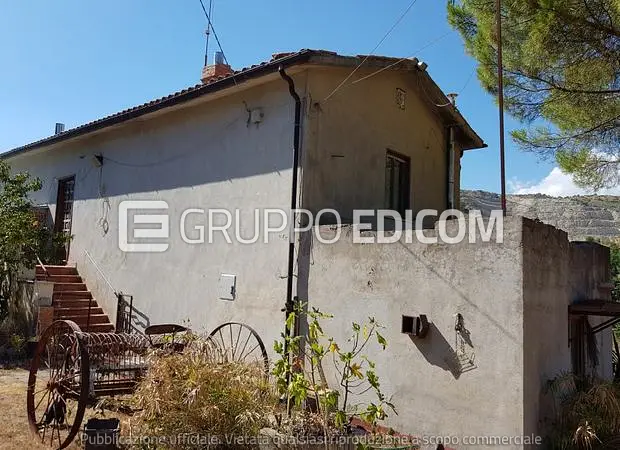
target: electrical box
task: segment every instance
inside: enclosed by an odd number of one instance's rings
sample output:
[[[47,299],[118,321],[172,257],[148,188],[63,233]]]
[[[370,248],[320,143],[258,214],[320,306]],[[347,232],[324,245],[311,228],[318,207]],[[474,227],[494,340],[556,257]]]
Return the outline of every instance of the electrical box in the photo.
[[[428,334],[429,328],[429,323],[426,315],[421,315],[418,317],[406,316],[402,315],[401,331],[403,334],[407,334],[412,337],[420,338],[424,338]]]
[[[258,124],[262,122],[264,117],[264,113],[262,109],[263,108],[257,108],[250,111],[250,122],[253,124]]]
[[[222,300],[227,300],[231,301],[235,300],[236,296],[236,275],[230,274],[221,274],[219,279],[218,290],[218,298]]]

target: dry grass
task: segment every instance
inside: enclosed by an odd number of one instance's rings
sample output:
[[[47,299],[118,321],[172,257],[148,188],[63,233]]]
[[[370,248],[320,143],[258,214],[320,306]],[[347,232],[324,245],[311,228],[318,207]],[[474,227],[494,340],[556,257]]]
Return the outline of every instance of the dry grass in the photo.
[[[226,363],[214,364],[213,358],[203,349],[196,350],[188,349],[182,354],[153,354],[149,363],[150,370],[134,396],[135,406],[141,410],[132,420],[133,432],[143,435],[174,436],[180,433],[198,434],[204,436],[216,436],[225,439],[226,436],[257,436],[260,429],[270,425],[269,420],[277,405],[277,399],[262,366],[237,363]]]
[[[26,411],[26,389],[28,374],[27,370],[19,369],[12,370],[0,370],[0,417],[2,417],[2,426],[0,426],[0,449],[28,449],[37,450],[47,448],[36,443],[33,439],[29,431]]]
[[[41,444],[30,432],[26,409],[26,392],[28,376],[28,371],[24,369],[14,369],[8,370],[0,369],[0,415],[2,422],[0,426],[0,450],[26,449],[31,450],[47,450],[51,448]],[[116,417],[121,419],[121,426],[122,434],[129,433],[129,417],[121,413],[106,411],[102,413],[89,408],[86,412],[82,427],[90,417]],[[72,450],[81,448],[77,440],[68,448]]]
[[[603,450],[620,448],[620,386],[612,383],[593,380],[582,386],[574,375],[567,373],[559,376],[550,382],[549,389],[555,400],[557,417],[549,433],[550,447],[555,450]]]

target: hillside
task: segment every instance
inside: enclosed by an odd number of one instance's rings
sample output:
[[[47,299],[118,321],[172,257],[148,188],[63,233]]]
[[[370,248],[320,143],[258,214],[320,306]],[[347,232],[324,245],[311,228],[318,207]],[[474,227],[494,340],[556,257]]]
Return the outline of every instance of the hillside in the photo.
[[[508,214],[520,215],[541,221],[567,231],[571,240],[584,240],[589,237],[607,239],[620,237],[620,197],[614,196],[595,196],[551,197],[544,195],[538,194],[534,195],[507,195]],[[492,209],[501,209],[499,194],[482,191],[471,191],[463,190],[461,194],[462,210],[480,209],[486,216]]]

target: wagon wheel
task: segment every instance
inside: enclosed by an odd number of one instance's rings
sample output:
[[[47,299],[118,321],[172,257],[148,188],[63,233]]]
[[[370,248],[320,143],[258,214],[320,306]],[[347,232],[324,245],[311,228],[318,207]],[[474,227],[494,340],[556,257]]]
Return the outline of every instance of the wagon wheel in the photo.
[[[231,322],[220,325],[210,333],[209,340],[213,343],[222,362],[235,362],[258,363],[264,365],[266,373],[269,371],[269,363],[267,353],[264,345],[260,337],[256,331],[247,325],[240,323]]]
[[[31,430],[43,444],[60,449],[67,447],[79,432],[88,398],[89,388],[89,371],[88,354],[79,337],[81,330],[73,321],[56,321],[46,329],[39,342],[36,353],[31,364],[27,392],[27,412]]]

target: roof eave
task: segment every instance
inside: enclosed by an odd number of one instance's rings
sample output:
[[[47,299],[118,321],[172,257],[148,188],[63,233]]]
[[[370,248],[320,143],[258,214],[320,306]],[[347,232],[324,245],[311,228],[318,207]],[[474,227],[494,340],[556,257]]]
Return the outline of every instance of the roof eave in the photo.
[[[278,70],[280,66],[287,67],[305,62],[313,54],[309,49],[301,51],[248,69],[205,85],[190,88],[168,96],[110,116],[91,122],[52,136],[10,150],[0,154],[0,159],[5,159],[37,149],[49,146],[72,139],[106,128],[177,105],[185,103],[211,93],[234,87],[247,81]]]

